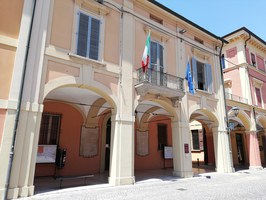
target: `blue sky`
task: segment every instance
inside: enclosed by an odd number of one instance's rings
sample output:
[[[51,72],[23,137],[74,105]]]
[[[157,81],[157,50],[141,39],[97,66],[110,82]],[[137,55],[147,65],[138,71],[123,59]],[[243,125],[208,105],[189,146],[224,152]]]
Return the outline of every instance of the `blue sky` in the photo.
[[[266,0],[201,0],[156,0],[160,3],[200,26],[218,36],[223,36],[240,28],[244,26],[265,41],[266,39]]]

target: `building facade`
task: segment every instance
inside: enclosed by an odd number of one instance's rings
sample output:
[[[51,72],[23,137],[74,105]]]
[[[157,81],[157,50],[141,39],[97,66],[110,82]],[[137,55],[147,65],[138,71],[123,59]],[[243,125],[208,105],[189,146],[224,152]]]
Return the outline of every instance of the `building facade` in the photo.
[[[229,118],[231,129],[231,139],[233,158],[233,162],[235,166],[245,166],[257,169],[262,168],[262,164],[265,165],[265,146],[265,124],[266,120],[265,115],[266,112],[265,107],[266,95],[265,97],[266,85],[266,71],[265,67],[266,55],[266,42],[260,38],[245,27],[228,34],[223,38],[229,42],[229,43],[224,46],[223,51],[225,60],[224,65],[224,76],[228,110],[234,107],[239,107],[239,114],[236,116],[229,112]]]
[[[192,141],[201,135],[207,145],[205,163],[214,165],[217,172],[234,172],[230,148],[230,140],[225,119],[226,113],[220,65],[221,49],[225,41],[155,1],[125,0],[108,0],[104,1],[84,0],[25,0],[18,4],[13,0],[4,2],[0,10],[1,19],[10,17],[12,13],[3,11],[16,6],[16,18],[1,24],[1,37],[0,55],[4,73],[1,83],[0,125],[1,137],[0,156],[1,162],[0,197],[16,198],[34,195],[34,176],[74,176],[107,172],[110,185],[135,184],[135,170],[161,169],[164,165],[173,168],[173,176],[192,177]],[[150,32],[150,63],[147,70],[141,69],[141,60],[146,39]],[[185,79],[187,69],[190,69],[194,79],[195,95],[189,93],[188,83]],[[190,129],[192,124],[200,124],[202,132],[191,135]],[[171,155],[165,162],[165,148],[170,149]],[[193,148],[197,149],[195,141]]]

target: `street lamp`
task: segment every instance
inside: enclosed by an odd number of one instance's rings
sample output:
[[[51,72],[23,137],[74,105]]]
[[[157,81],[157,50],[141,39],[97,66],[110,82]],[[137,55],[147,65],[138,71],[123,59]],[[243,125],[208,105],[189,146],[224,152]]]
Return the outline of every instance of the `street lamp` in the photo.
[[[231,108],[233,109],[232,110],[233,112],[235,117],[237,117],[239,113],[239,107],[235,106]]]

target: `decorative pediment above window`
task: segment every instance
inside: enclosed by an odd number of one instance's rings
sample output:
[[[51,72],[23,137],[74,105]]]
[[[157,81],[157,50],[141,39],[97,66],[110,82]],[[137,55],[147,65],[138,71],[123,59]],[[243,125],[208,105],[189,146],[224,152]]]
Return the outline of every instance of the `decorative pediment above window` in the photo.
[[[204,61],[209,59],[210,55],[208,53],[198,49],[194,47],[191,47],[191,51],[195,57],[196,57]]]
[[[169,36],[163,33],[153,29],[152,28],[148,26],[144,26],[144,28],[143,28],[146,33],[148,33],[150,29],[151,32],[151,36],[156,38],[160,39],[160,42],[167,42],[170,38]]]
[[[230,79],[225,79],[224,82],[225,88],[231,88],[232,86],[232,80]]]
[[[263,82],[255,78],[253,78],[253,86],[258,88],[262,88]]]
[[[92,10],[101,15],[106,15],[110,13],[110,9],[98,2],[94,0],[75,0],[75,2],[80,8],[84,8],[88,10]]]

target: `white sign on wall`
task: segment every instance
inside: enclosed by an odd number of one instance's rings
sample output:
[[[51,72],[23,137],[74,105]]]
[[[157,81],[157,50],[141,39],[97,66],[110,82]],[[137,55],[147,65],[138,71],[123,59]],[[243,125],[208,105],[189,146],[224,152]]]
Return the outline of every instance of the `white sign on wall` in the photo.
[[[173,157],[173,150],[172,146],[165,146],[164,149],[164,158],[167,159],[172,159]]]
[[[39,145],[38,148],[36,163],[55,163],[56,157],[57,145]]]

